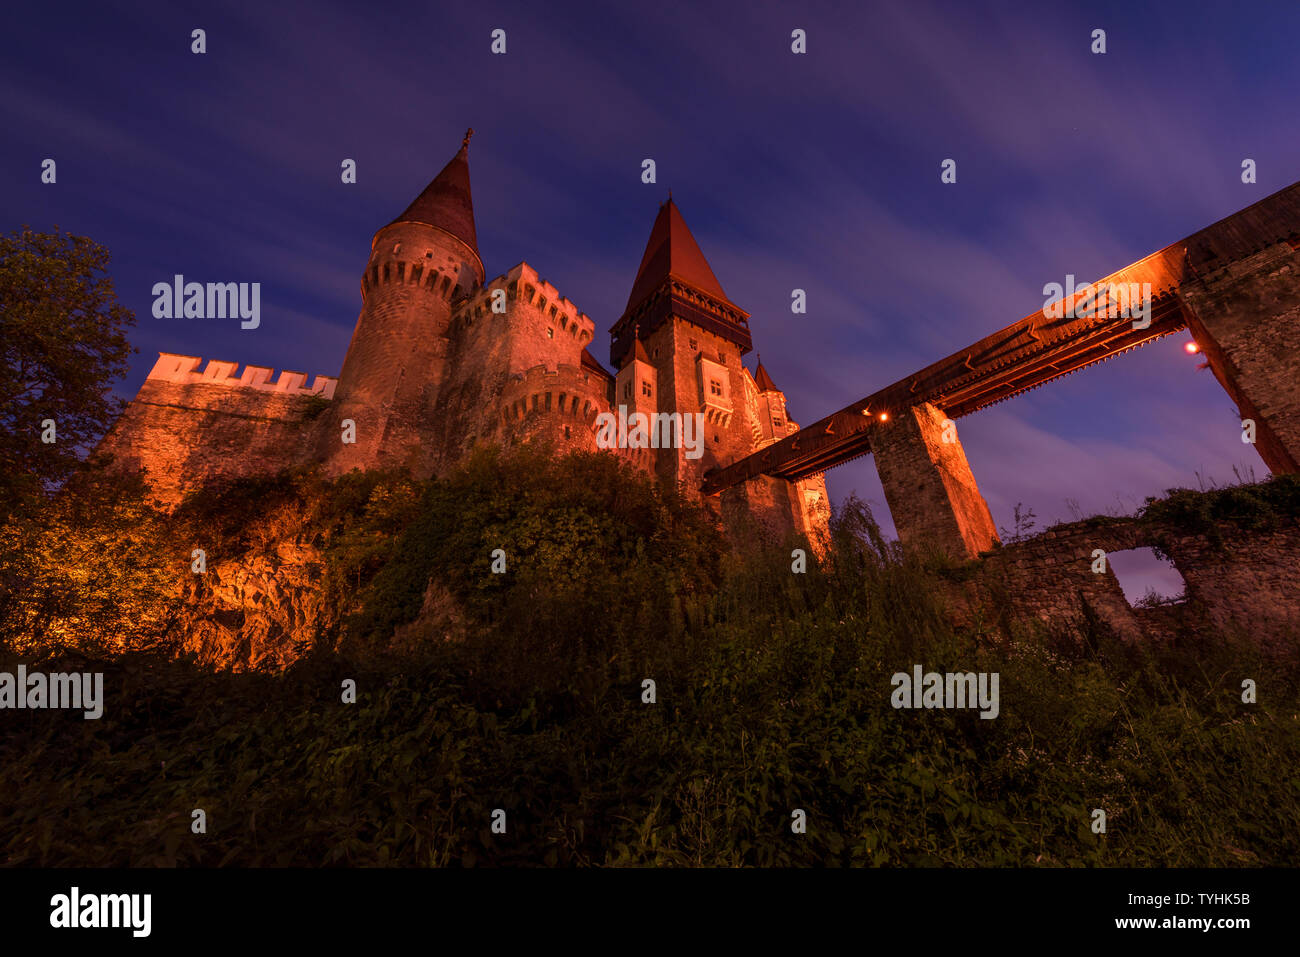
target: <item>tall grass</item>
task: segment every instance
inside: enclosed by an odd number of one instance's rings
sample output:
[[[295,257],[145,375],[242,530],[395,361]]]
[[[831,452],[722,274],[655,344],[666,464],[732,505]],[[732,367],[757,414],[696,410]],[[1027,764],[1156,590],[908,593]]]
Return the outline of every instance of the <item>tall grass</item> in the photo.
[[[6,711],[0,735],[0,858],[12,865],[905,865],[1229,866],[1290,864],[1300,857],[1300,725],[1295,668],[1262,659],[1253,647],[1219,640],[1159,649],[1124,645],[1096,622],[1078,634],[952,628],[934,565],[883,540],[867,508],[852,499],[837,515],[826,561],[792,574],[790,541],[771,540],[731,552],[702,511],[599,456],[557,460],[527,453],[482,455],[449,479],[419,484],[391,475],[327,486],[307,476],[282,481],[275,505],[319,531],[341,620],[308,657],[281,674],[219,674],[155,650],[105,658],[56,651],[33,667],[105,670],[108,699],[100,722],[55,712]],[[999,672],[1000,716],[984,721],[975,711],[894,710],[890,676],[917,663],[928,670]],[[247,494],[190,503],[192,520],[234,519]],[[1259,703],[1242,704],[1241,681],[1258,681]],[[489,555],[502,547],[509,571],[492,575]],[[206,810],[208,833],[190,832],[193,809]],[[357,681],[358,703],[341,703],[343,680]],[[1106,834],[1091,831],[1094,808],[1106,811]],[[793,811],[806,812],[807,833],[791,833]],[[490,829],[496,808],[506,810],[506,834]],[[655,682],[655,703],[643,702],[645,679]]]

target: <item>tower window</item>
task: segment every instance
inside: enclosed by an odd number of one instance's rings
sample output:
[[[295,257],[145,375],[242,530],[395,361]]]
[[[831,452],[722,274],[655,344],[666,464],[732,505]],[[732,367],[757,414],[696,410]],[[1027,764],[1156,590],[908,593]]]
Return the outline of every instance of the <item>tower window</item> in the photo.
[[[721,396],[723,392],[721,384],[718,380],[714,380],[710,379],[710,391],[712,395]]]
[[[647,397],[649,397],[652,395],[652,391],[650,383],[643,381],[642,384],[642,394]]]
[[[433,250],[426,250],[425,255],[425,259],[433,259]]]
[[[392,249],[394,255],[400,252],[401,246],[400,242],[394,244],[393,251]]]
[[[625,385],[624,394],[625,399],[631,399],[631,394],[632,386],[630,382]]]
[[[773,423],[775,427],[779,428],[783,426],[783,420],[779,417],[773,417]]]
[[[698,345],[696,339],[689,339],[689,345],[690,349],[694,350],[698,350]]]
[[[548,338],[553,339],[554,337],[554,327],[548,327],[547,332]]]

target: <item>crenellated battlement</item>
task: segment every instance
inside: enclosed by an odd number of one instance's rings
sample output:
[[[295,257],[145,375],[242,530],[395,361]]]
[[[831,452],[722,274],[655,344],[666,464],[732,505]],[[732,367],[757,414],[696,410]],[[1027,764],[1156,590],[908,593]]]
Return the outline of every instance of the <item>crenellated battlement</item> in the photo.
[[[739,358],[749,348],[748,315],[728,300],[671,202],[662,207],[632,290],[639,309],[653,311],[654,328],[639,328],[645,351],[632,376],[611,372],[592,353],[597,324],[525,261],[489,280],[479,253],[470,193],[466,138],[458,153],[402,213],[375,232],[360,276],[361,308],[338,378],[161,352],[136,397],[100,445],[117,469],[144,471],[156,495],[174,505],[192,490],[242,477],[274,474],[287,467],[318,466],[329,479],[360,469],[407,469],[420,479],[447,473],[482,443],[509,447],[531,443],[567,452],[608,452],[661,481],[698,489],[704,473],[773,444],[798,428],[785,417],[784,397],[758,386]],[[628,409],[674,416],[709,414],[700,453],[688,459],[679,449],[609,443],[604,416],[617,413],[616,387]],[[804,491],[765,477],[737,497],[789,531],[810,525]],[[616,326],[615,369],[621,368],[618,347],[633,348],[638,313],[626,313]]]
[[[574,417],[591,424],[598,413],[608,410],[606,381],[587,368],[562,363],[553,369],[540,364],[523,373],[512,376],[503,388],[498,415],[505,424],[522,420],[532,413],[547,413]]]
[[[595,323],[584,313],[526,263],[521,262],[506,273],[491,280],[463,302],[457,305],[453,314],[453,324],[492,316],[492,295],[496,289],[505,289],[508,304],[522,302],[536,309],[583,346],[594,338]]]
[[[202,358],[160,352],[159,358],[147,376],[148,380],[185,384],[202,384],[255,390],[262,392],[292,395],[317,396],[332,400],[337,382],[336,378],[317,375],[310,387],[306,386],[307,374],[286,370],[280,372],[278,378],[272,379],[274,369],[246,364],[240,376],[235,376],[239,363],[219,360],[209,360],[201,371]]]

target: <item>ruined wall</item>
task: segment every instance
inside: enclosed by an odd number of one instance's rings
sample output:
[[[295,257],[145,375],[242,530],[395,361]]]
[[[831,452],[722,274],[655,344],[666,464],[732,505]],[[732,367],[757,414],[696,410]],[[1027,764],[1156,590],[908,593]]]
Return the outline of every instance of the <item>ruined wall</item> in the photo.
[[[1139,517],[1123,519],[1098,518],[1055,527],[1027,541],[1006,545],[985,555],[968,568],[970,579],[952,585],[949,595],[958,618],[967,625],[982,615],[991,624],[991,609],[1004,600],[1013,620],[1059,624],[1082,619],[1085,603],[1126,640],[1167,638],[1181,629],[1194,634],[1210,628],[1219,633],[1235,634],[1275,650],[1300,650],[1300,519],[1292,515],[1266,530],[1244,528],[1233,522],[1218,520],[1200,531]],[[1095,548],[1111,554],[1129,549],[1155,547],[1167,556],[1186,582],[1186,602],[1155,614],[1129,606],[1108,561],[1104,575],[1093,572]]]
[[[177,504],[185,491],[210,483],[242,476],[273,474],[313,459],[316,431],[324,421],[323,413],[334,393],[335,379],[318,375],[309,388],[304,374],[284,370],[277,379],[270,368],[248,366],[236,377],[237,363],[212,360],[200,371],[201,358],[161,354],[137,395],[98,447],[98,452],[113,456],[115,469],[131,471],[143,469],[157,499],[172,507]]]
[[[992,607],[1006,607],[1011,620],[1059,625],[1082,618],[1085,603],[1127,639],[1138,639],[1143,633],[1109,564],[1103,574],[1093,572],[1093,550],[1120,551],[1142,546],[1144,529],[1136,524],[1091,520],[1086,522],[1057,526],[1025,541],[999,547],[978,559],[974,577],[955,597],[963,619],[968,621],[978,610],[990,615]]]
[[[1284,648],[1300,648],[1300,523],[1272,531],[1249,531],[1221,522],[1217,527],[1220,536],[1192,535],[1166,530],[1161,545],[1186,581],[1188,593],[1214,626]]]

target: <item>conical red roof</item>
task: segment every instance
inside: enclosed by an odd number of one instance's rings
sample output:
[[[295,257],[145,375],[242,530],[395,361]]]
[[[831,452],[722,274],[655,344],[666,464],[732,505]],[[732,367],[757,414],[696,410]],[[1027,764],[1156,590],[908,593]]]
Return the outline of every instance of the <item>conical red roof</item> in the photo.
[[[730,302],[687,226],[675,203],[670,199],[661,207],[651,232],[627,305],[628,312],[639,304],[666,281],[670,276],[725,302]]]
[[[649,357],[644,347],[642,340],[638,336],[634,339],[633,354],[633,359],[647,364],[651,363]]]
[[[774,383],[762,363],[760,356],[755,375],[755,382],[760,392],[776,392],[780,391]]]
[[[431,182],[393,223],[406,222],[422,223],[440,228],[464,242],[478,255],[467,156],[467,150],[470,133],[467,134],[460,149]]]

